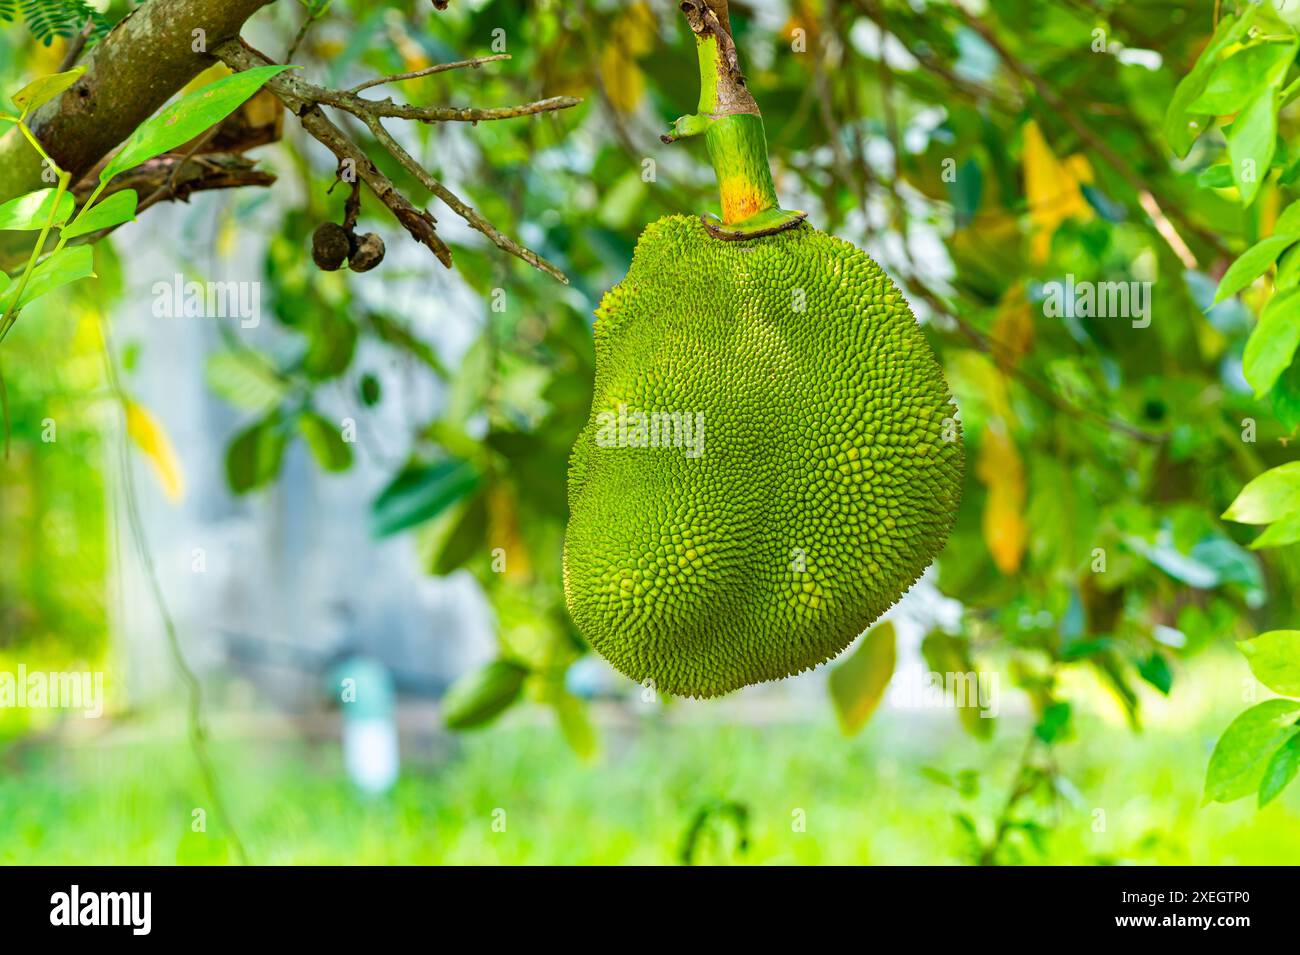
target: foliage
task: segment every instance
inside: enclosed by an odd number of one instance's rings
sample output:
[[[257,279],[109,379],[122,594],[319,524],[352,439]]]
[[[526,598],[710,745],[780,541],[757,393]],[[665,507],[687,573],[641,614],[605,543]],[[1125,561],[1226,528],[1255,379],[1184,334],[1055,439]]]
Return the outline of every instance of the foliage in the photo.
[[[82,0],[0,0],[0,21],[12,22],[17,19],[20,12],[32,36],[48,47],[56,37],[71,37],[89,25],[89,37],[94,40],[101,39],[112,27],[115,21],[113,17]]]

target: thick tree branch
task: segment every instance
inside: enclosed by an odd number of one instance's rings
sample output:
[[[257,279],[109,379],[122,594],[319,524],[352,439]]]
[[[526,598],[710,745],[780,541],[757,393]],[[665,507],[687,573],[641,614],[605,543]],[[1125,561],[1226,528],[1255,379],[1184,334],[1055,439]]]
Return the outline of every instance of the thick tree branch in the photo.
[[[214,62],[208,50],[237,35],[247,19],[272,0],[154,0],[134,10],[95,46],[86,60],[87,72],[65,93],[39,110],[28,123],[56,163],[78,180],[189,81]],[[43,186],[40,159],[15,129],[0,137],[0,202]]]

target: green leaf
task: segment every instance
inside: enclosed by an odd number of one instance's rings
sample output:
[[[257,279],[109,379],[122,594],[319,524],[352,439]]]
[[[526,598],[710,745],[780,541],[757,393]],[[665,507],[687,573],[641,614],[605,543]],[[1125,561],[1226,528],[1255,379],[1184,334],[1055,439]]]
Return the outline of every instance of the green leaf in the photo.
[[[1237,258],[1225,272],[1219,284],[1214,300],[1215,304],[1235,294],[1242,289],[1248,286],[1271,266],[1281,253],[1297,241],[1297,237],[1288,235],[1274,235],[1253,245]]]
[[[1065,738],[1070,728],[1071,706],[1067,701],[1054,701],[1046,707],[1041,718],[1034,728],[1035,735],[1047,745],[1051,745]]]
[[[298,427],[315,459],[324,470],[331,472],[342,472],[350,468],[353,460],[352,449],[342,436],[340,429],[315,411],[304,411],[297,418]]]
[[[1244,47],[1221,61],[1212,72],[1205,89],[1188,107],[1191,112],[1218,116],[1237,112],[1263,88],[1275,88],[1281,83],[1296,55],[1297,43],[1292,40],[1285,42],[1263,42]]]
[[[1295,697],[1300,697],[1300,630],[1278,630],[1264,633],[1249,640],[1237,642],[1237,646],[1245,656],[1252,672],[1258,680],[1280,695]]]
[[[1262,397],[1272,390],[1279,377],[1290,365],[1300,342],[1300,289],[1291,289],[1271,297],[1246,343],[1243,359],[1243,375],[1254,389],[1256,398]]]
[[[1277,265],[1277,270],[1274,281],[1275,292],[1280,292],[1300,286],[1300,246],[1293,246],[1283,253]]]
[[[279,473],[288,438],[278,416],[272,416],[255,424],[238,435],[227,450],[226,469],[228,484],[235,494],[245,494],[272,481]]]
[[[94,276],[93,250],[88,246],[65,248],[51,255],[33,269],[17,306],[21,309],[36,299],[58,288],[84,278]],[[7,310],[19,287],[16,282],[0,294],[0,314]]]
[[[1171,690],[1173,679],[1173,674],[1164,655],[1156,651],[1138,664],[1139,675],[1147,682],[1161,693],[1167,696]]]
[[[1253,203],[1268,172],[1276,145],[1277,131],[1277,98],[1274,89],[1265,87],[1240,112],[1225,136],[1232,165],[1233,177],[1241,196],[1242,205],[1248,207]]]
[[[1165,136],[1172,149],[1180,158],[1186,156],[1193,142],[1207,127],[1210,117],[1205,114],[1193,114],[1189,109],[1190,104],[1200,96],[1217,66],[1219,54],[1225,49],[1238,42],[1245,36],[1259,11],[1258,5],[1248,4],[1245,12],[1239,20],[1230,14],[1224,16],[1190,72],[1178,84],[1166,112],[1164,127]]]
[[[264,414],[282,402],[288,387],[261,357],[255,354],[246,357],[236,352],[224,351],[212,354],[206,363],[205,377],[212,390],[232,405],[243,410]]]
[[[985,711],[978,697],[980,676],[969,653],[969,642],[964,638],[934,629],[923,638],[921,646],[922,655],[931,672],[945,677],[945,694],[949,677],[954,681],[954,697],[961,696],[954,700],[959,719],[967,732],[980,739],[987,739],[993,734],[995,719],[990,715],[983,715]]]
[[[86,66],[79,66],[68,71],[40,77],[23,87],[11,97],[12,101],[18,108],[26,113],[37,109],[73,85],[86,71]]]
[[[1300,512],[1295,512],[1284,517],[1273,523],[1248,546],[1253,550],[1289,545],[1300,541]]]
[[[1205,189],[1222,189],[1231,187],[1233,183],[1231,168],[1229,163],[1220,163],[1202,170],[1197,177],[1197,187]]]
[[[1300,716],[1300,701],[1273,699],[1259,704],[1240,714],[1229,726],[1217,742],[1209,763],[1205,789],[1206,801],[1229,802],[1255,791],[1260,787],[1268,761],[1277,749],[1297,731],[1296,721]]]
[[[1290,738],[1287,742],[1277,749],[1266,768],[1258,792],[1258,805],[1261,809],[1279,795],[1292,780],[1300,769],[1300,732]]]
[[[285,65],[269,65],[234,74],[212,83],[186,96],[167,107],[138,127],[122,148],[108,163],[100,173],[100,181],[106,182],[118,174],[143,163],[194,138],[222,120],[255,94],[272,76],[292,67]]]
[[[135,219],[138,196],[135,191],[127,189],[114,193],[93,207],[88,212],[84,211],[62,231],[62,238],[67,239],[92,233],[119,225]]]
[[[845,735],[854,735],[865,725],[876,707],[893,673],[895,664],[895,634],[892,622],[886,621],[872,628],[850,656],[831,671],[828,682],[831,697],[841,728]]]
[[[1289,204],[1277,218],[1273,230],[1275,236],[1289,235],[1294,239],[1300,239],[1300,201],[1296,201]]]
[[[1223,519],[1246,524],[1268,524],[1300,511],[1300,461],[1293,461],[1268,470],[1255,478],[1245,486],[1222,516]]]
[[[563,736],[567,744],[580,759],[588,760],[595,756],[598,748],[598,737],[585,703],[569,693],[565,693],[554,702],[554,706]]]
[[[525,679],[530,671],[517,662],[499,659],[473,673],[463,676],[454,683],[443,698],[441,708],[445,725],[450,729],[463,730],[485,725],[503,712],[519,699]]]
[[[431,570],[434,575],[444,576],[456,570],[477,553],[482,552],[485,546],[489,520],[486,496],[480,492],[472,498],[445,537],[432,563]]]
[[[0,205],[0,231],[38,231],[44,229],[49,220],[58,189],[46,188],[13,199]],[[59,197],[58,210],[52,223],[57,226],[67,221],[74,211],[75,203],[71,194],[65,190]]]
[[[415,525],[432,519],[476,489],[480,483],[481,475],[475,466],[467,461],[454,458],[448,458],[429,465],[417,465],[409,467],[398,475],[381,493],[372,505],[372,531],[376,537],[388,536]]]

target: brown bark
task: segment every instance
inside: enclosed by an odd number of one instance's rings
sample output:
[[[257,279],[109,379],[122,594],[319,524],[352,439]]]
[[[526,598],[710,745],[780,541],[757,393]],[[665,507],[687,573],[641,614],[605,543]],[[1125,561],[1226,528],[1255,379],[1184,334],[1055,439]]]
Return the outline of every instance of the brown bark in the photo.
[[[57,164],[72,173],[74,181],[84,175],[189,81],[216,61],[209,51],[238,34],[245,21],[262,7],[275,0],[153,0],[126,16],[91,52],[85,62],[88,71],[73,86],[29,118],[29,126]],[[15,129],[0,137],[0,202],[43,186],[40,158]],[[202,31],[202,44],[196,39],[195,30]]]

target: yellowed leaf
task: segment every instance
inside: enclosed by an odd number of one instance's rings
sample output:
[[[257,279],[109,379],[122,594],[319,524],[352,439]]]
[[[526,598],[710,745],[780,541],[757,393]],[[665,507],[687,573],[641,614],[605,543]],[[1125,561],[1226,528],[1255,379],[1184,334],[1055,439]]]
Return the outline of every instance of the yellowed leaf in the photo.
[[[976,475],[988,490],[982,521],[984,539],[997,567],[1004,574],[1014,573],[1020,566],[1027,538],[1027,525],[1024,514],[1026,495],[1026,484],[1023,462],[1014,443],[1000,425],[992,425],[985,431],[976,466]]]
[[[506,554],[505,577],[514,580],[526,580],[530,578],[532,570],[527,546],[521,535],[515,499],[512,489],[503,482],[494,484],[488,494],[488,541],[492,549],[501,548]]]
[[[621,113],[630,113],[636,109],[645,94],[645,75],[634,60],[654,50],[656,26],[653,14],[645,3],[636,3],[623,12],[613,23],[608,42],[602,50],[599,61],[599,69],[603,86],[612,106]]]
[[[1022,158],[1026,192],[1033,229],[1031,254],[1035,262],[1045,261],[1050,251],[1051,238],[1061,223],[1070,218],[1089,220],[1093,211],[1081,191],[1081,185],[1092,181],[1092,170],[1086,158],[1077,154],[1060,161],[1050,148],[1036,123],[1031,120],[1024,126]]]
[[[995,343],[995,357],[1003,368],[1013,367],[1032,347],[1034,336],[1033,311],[1026,294],[1023,282],[1017,281],[1002,296],[991,330],[991,336]]]
[[[128,435],[150,462],[166,495],[174,501],[180,500],[184,492],[184,482],[181,467],[173,447],[162,426],[147,409],[132,400],[126,403],[126,425]]]

